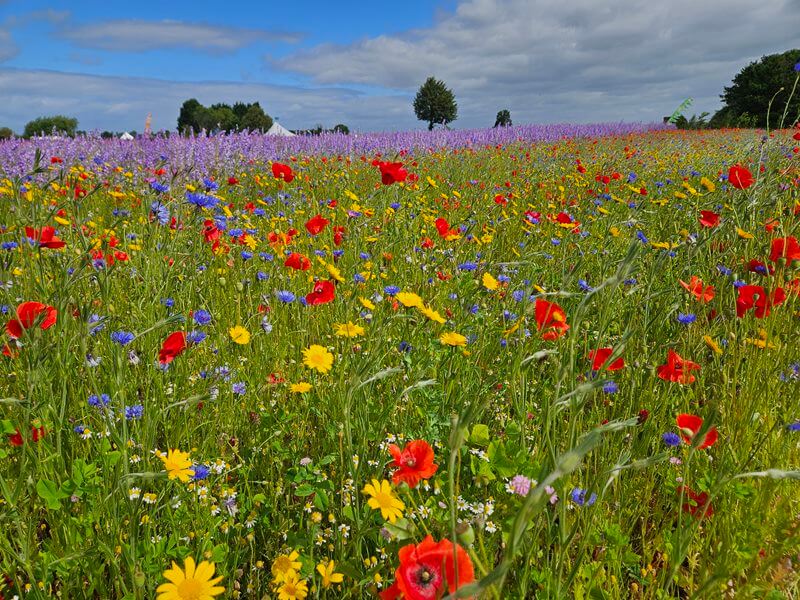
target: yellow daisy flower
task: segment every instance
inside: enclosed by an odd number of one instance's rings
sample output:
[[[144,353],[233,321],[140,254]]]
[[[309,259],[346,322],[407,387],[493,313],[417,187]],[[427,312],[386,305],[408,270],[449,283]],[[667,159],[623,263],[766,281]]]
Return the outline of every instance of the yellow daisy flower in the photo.
[[[489,273],[484,273],[482,277],[482,282],[484,287],[489,290],[492,291],[496,290],[499,286],[499,282]]]
[[[319,372],[325,374],[331,370],[333,363],[333,356],[325,347],[315,344],[302,351],[304,358],[303,363],[306,367],[317,370]]]
[[[300,382],[291,385],[290,390],[295,393],[306,393],[312,389],[312,385],[306,382]]]
[[[165,470],[168,474],[169,479],[179,479],[184,483],[189,481],[190,477],[194,475],[194,471],[191,467],[192,461],[188,452],[183,452],[178,449],[170,449],[166,455],[161,454],[160,457],[164,465]]]
[[[335,324],[335,334],[338,336],[346,337],[350,338],[359,336],[364,334],[365,330],[362,326],[356,324],[349,322],[345,324]]]
[[[173,560],[171,569],[166,570],[162,575],[170,582],[161,584],[157,589],[157,600],[210,600],[224,592],[225,588],[217,585],[223,578],[222,575],[214,578],[215,564],[203,560],[199,565],[195,565],[194,559],[190,556],[184,560],[184,569],[181,569]]]
[[[443,324],[447,321],[436,311],[429,307],[425,306],[417,307],[421,313],[429,319],[440,324]]]
[[[403,502],[394,496],[390,483],[385,479],[379,482],[377,479],[372,479],[371,483],[365,485],[363,492],[369,495],[368,505],[374,509],[379,509],[383,518],[387,520],[391,523],[395,523],[398,517],[402,517],[405,506]]]
[[[307,584],[304,580],[300,580],[298,574],[291,570],[277,589],[279,600],[304,600],[308,594],[308,588]]]
[[[229,333],[232,340],[237,344],[241,345],[245,345],[249,343],[251,338],[251,334],[247,329],[240,325],[237,325],[229,329]]]
[[[412,307],[421,308],[423,304],[422,298],[418,295],[414,293],[401,291],[394,296],[403,306],[411,308]]]
[[[335,572],[335,565],[333,560],[331,560],[326,564],[324,560],[318,564],[316,568],[317,572],[322,576],[322,584],[325,589],[328,589],[332,584],[341,583],[343,580],[343,574]]]
[[[296,550],[292,550],[289,554],[284,554],[276,558],[271,565],[271,571],[275,582],[284,581],[290,573],[295,573],[301,569],[301,562],[298,560],[300,555]]]
[[[458,333],[454,332],[447,332],[441,334],[439,340],[443,345],[463,347],[466,346],[466,337]]]

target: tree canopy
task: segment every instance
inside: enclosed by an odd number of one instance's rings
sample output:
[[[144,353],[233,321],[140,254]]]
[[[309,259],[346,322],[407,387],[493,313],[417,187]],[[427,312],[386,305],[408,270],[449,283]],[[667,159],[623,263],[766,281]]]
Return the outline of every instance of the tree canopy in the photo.
[[[433,77],[429,77],[419,89],[413,103],[414,112],[419,120],[428,122],[428,129],[432,130],[435,124],[445,125],[457,119],[457,104],[453,93],[444,82]]]
[[[41,117],[28,122],[25,126],[23,136],[29,138],[38,135],[50,135],[54,133],[65,135],[71,137],[75,136],[78,123],[78,119],[60,115]]]
[[[254,131],[266,131],[272,126],[273,122],[272,118],[266,114],[258,102],[251,103],[237,102],[232,106],[224,103],[218,103],[206,107],[195,99],[188,99],[181,107],[177,123],[178,129],[181,133],[204,130],[211,131],[226,131],[226,132],[247,130]]]
[[[765,56],[743,68],[734,78],[732,84],[725,88],[721,98],[725,104],[710,120],[709,125],[713,127],[766,127],[778,127],[785,110],[787,119],[783,126],[790,126],[800,115],[800,89],[796,90],[793,97],[789,99],[798,75],[797,66],[800,61],[800,49],[794,49],[782,53]],[[767,113],[771,100],[772,104],[768,124]]]
[[[507,109],[503,109],[497,113],[495,122],[494,127],[503,127],[512,125],[512,121],[510,111]]]

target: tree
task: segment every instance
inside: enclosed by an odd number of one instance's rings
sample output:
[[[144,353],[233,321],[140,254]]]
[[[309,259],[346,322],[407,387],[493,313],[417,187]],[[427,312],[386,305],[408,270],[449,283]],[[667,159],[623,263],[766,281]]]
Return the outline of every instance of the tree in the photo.
[[[273,119],[263,111],[258,102],[256,102],[248,106],[239,121],[240,129],[246,129],[252,131],[267,131],[273,126]],[[234,112],[236,113],[238,103],[234,107]]]
[[[683,115],[678,116],[674,123],[678,129],[699,130],[708,128],[709,124],[707,118],[710,113],[706,112],[702,112],[699,116],[695,114],[689,119],[688,119]]]
[[[447,88],[444,82],[430,76],[421,87],[417,93],[413,103],[414,112],[418,119],[428,122],[428,129],[432,130],[435,124],[445,125],[457,119],[457,106],[453,92]]]
[[[350,131],[348,126],[344,124],[340,123],[340,124],[335,125],[332,130],[332,132],[337,133],[348,135]]]
[[[40,117],[29,122],[25,126],[23,136],[29,138],[38,135],[50,135],[54,133],[62,134],[71,137],[75,136],[78,121],[76,118],[72,118],[61,115],[46,117]]]
[[[13,132],[10,128],[6,127],[2,127],[1,129],[0,127],[0,140],[12,139],[11,138],[15,136]]]
[[[494,127],[504,127],[512,125],[512,121],[510,111],[507,109],[503,109],[497,113],[495,122]]]
[[[800,89],[796,90],[794,96],[788,101],[797,76],[795,66],[800,60],[800,48],[781,53],[765,56],[743,68],[734,78],[731,86],[725,88],[721,97],[724,103],[723,108],[714,115],[709,124],[716,127],[737,126],[750,126],[763,127],[767,126],[767,111],[772,100],[769,126],[778,127],[785,109],[788,121],[784,125],[791,125],[800,112]]]
[[[181,107],[177,123],[178,131],[182,133],[189,133],[194,130],[198,131],[201,129],[198,125],[197,118],[197,110],[203,108],[199,101],[193,98],[192,99],[186,100]]]

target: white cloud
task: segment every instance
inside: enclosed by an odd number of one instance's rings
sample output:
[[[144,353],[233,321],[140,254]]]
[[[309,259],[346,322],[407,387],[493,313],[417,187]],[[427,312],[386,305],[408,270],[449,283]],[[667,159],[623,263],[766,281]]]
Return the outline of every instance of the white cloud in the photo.
[[[795,0],[672,0],[666,3],[649,0],[609,0],[602,4],[594,0],[466,0],[430,28],[364,39],[349,45],[321,45],[270,63],[287,71],[304,74],[317,84],[359,84],[401,91],[411,95],[429,74],[444,80],[454,91],[459,102],[460,126],[488,125],[499,108],[509,108],[515,121],[655,120],[671,112],[687,95],[695,97],[697,110],[716,110],[722,89],[743,66],[765,54],[787,50],[797,45],[800,28],[800,3]]]
[[[394,95],[370,96],[345,88],[307,88],[266,84],[210,81],[206,82],[174,82],[156,79],[100,76],[50,71],[0,68],[0,87],[3,91],[3,100],[0,104],[0,126],[9,126],[19,132],[30,119],[47,114],[64,114],[77,117],[81,129],[143,130],[145,116],[152,112],[154,129],[174,129],[181,104],[192,96],[207,105],[215,102],[258,101],[268,114],[279,117],[282,124],[289,128],[309,128],[319,124],[330,127],[340,122],[360,130],[407,129],[416,124],[408,97]]]
[[[173,20],[154,21],[138,19],[121,19],[89,23],[83,25],[64,27],[58,30],[57,35],[83,48],[122,52],[139,52],[156,49],[169,48],[188,48],[213,53],[230,53],[259,41],[294,43],[301,39],[301,35],[293,32],[231,27],[205,23],[195,23]]]
[[[0,62],[3,62],[12,58],[18,54],[19,50],[9,32],[3,29],[0,29]]]

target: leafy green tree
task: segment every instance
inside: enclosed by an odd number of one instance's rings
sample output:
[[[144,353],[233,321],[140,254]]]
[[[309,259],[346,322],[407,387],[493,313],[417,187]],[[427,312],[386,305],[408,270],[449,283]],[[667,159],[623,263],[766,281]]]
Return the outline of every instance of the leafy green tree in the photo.
[[[447,88],[444,82],[430,76],[419,89],[413,103],[414,112],[419,120],[428,122],[428,129],[432,130],[435,124],[445,125],[457,119],[457,105],[453,92]]]
[[[800,49],[794,49],[783,53],[765,56],[742,69],[734,78],[731,86],[725,88],[721,97],[725,106],[713,116],[709,124],[716,127],[735,126],[748,126],[763,127],[767,126],[767,111],[772,100],[769,126],[776,127],[780,125],[781,119],[786,109],[787,121],[784,126],[791,125],[800,115],[800,89],[795,90],[794,97],[789,98],[799,74],[795,71],[795,66],[800,60]]]
[[[193,98],[192,99],[186,100],[181,107],[177,123],[178,132],[187,133],[200,130],[197,120],[198,115],[197,110],[203,108],[199,101]]]
[[[40,117],[29,122],[25,126],[23,136],[29,138],[38,135],[50,135],[54,132],[74,138],[79,120],[61,115],[46,117]]]
[[[258,102],[248,105],[244,113],[239,119],[239,129],[253,131],[267,131],[273,124],[273,119],[265,113]],[[234,112],[236,114],[238,103],[234,105]]]
[[[334,133],[338,133],[348,135],[350,132],[349,127],[346,125],[341,123],[336,125],[335,125],[332,130]]]
[[[512,121],[510,111],[507,109],[503,109],[497,113],[495,122],[494,127],[504,127],[512,125]]]
[[[1,128],[0,129],[0,140],[11,139],[14,135],[13,131],[9,128],[7,127],[3,127]]]
[[[699,116],[695,114],[689,120],[683,115],[679,115],[674,122],[677,128],[680,129],[696,130],[708,128],[709,124],[706,118],[711,114],[707,112],[703,112]]]

